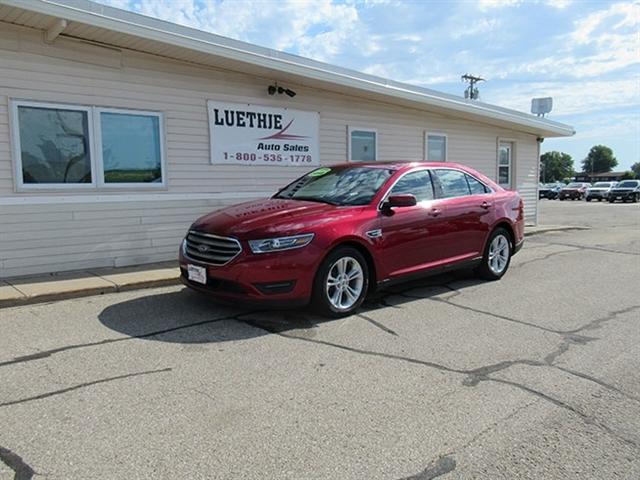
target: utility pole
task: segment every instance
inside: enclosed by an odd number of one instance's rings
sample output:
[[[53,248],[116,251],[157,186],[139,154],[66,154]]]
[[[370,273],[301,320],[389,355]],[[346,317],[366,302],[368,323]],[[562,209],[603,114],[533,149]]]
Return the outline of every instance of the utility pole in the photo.
[[[466,88],[464,93],[465,99],[477,100],[479,97],[479,89],[475,88],[475,84],[481,81],[485,81],[486,80],[478,76],[474,76],[469,74],[465,74],[461,76],[461,80],[469,83],[469,87]]]

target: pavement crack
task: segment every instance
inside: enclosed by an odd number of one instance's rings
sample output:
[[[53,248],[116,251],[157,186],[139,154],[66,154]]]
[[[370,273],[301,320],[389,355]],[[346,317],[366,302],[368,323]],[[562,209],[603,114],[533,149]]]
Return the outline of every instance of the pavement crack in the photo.
[[[0,460],[14,472],[14,480],[29,480],[33,478],[33,476],[37,474],[34,469],[27,464],[21,457],[10,450],[1,446],[0,447]]]
[[[541,257],[534,258],[520,263],[515,263],[512,268],[521,268],[527,265],[534,263],[541,262],[558,255],[566,254],[581,251],[577,248],[572,248],[574,249],[554,252],[547,254]]]
[[[383,331],[389,334],[396,336],[398,336],[398,334],[393,330],[380,323],[366,315],[362,314],[356,314],[356,316],[368,322]]]
[[[126,341],[134,339],[142,339],[165,334],[181,330],[200,326],[227,320],[233,320],[238,314],[231,316],[226,316],[178,326],[154,331],[139,335],[116,338],[65,346],[42,351],[27,355],[20,356],[6,361],[0,362],[0,367],[3,367],[26,362],[47,358],[59,353],[71,350],[99,346]]]
[[[486,380],[512,386],[540,398],[580,417],[585,423],[594,425],[614,437],[626,444],[631,446],[636,449],[640,448],[640,446],[636,440],[627,437],[617,432],[610,427],[594,419],[594,418],[563,401],[535,389],[519,383],[508,380],[495,378],[489,378]]]
[[[601,328],[605,324],[613,320],[617,317],[624,314],[640,309],[640,305],[635,305],[619,310],[613,311],[606,315],[597,319],[591,321],[579,328],[562,332],[565,334],[576,334],[588,330],[595,330]]]
[[[399,480],[431,480],[451,472],[454,471],[457,465],[455,459],[449,456],[441,456],[421,472],[408,477],[404,477]]]
[[[603,247],[595,246],[588,246],[568,243],[554,242],[549,242],[545,245],[553,245],[571,247],[575,248],[579,250],[601,251],[602,252],[619,254],[636,256],[640,256],[640,253],[636,252],[632,252],[612,249]]]
[[[16,400],[0,403],[0,407],[5,407],[48,398],[95,385],[123,379],[152,374],[168,372],[172,371],[172,368],[164,368],[162,369],[145,371],[110,377],[83,383],[62,389],[48,392],[41,394]]]

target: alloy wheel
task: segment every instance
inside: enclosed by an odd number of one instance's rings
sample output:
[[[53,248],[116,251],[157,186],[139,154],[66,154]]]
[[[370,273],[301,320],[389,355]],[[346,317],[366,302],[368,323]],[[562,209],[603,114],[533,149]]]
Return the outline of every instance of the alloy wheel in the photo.
[[[509,242],[507,238],[503,235],[497,235],[492,241],[489,248],[488,263],[489,268],[494,274],[499,275],[504,271],[508,263],[510,251]]]
[[[348,256],[337,259],[331,266],[328,273],[325,286],[325,291],[329,302],[337,311],[346,311],[353,307],[357,302],[362,294],[364,283],[364,272],[359,262],[355,258]]]

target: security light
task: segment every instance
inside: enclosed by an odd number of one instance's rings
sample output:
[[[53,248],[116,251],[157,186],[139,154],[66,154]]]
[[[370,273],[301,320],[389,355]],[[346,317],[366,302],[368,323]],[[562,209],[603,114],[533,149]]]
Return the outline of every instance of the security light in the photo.
[[[276,84],[268,86],[268,94],[273,96],[277,93],[280,94],[285,94],[292,98],[296,96],[296,92],[290,89],[279,86]]]

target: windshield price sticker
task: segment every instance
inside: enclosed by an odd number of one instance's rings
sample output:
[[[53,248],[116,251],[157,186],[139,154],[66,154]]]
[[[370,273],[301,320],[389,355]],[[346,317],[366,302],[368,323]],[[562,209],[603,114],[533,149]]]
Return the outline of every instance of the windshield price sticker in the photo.
[[[325,168],[320,168],[313,171],[308,174],[308,176],[315,177],[322,176],[330,172],[331,170],[331,168],[323,167]]]
[[[286,166],[313,166],[319,164],[319,150],[318,146],[319,118],[318,112],[305,111],[245,104],[227,103],[208,101],[208,106],[211,140],[211,164],[265,165]]]

